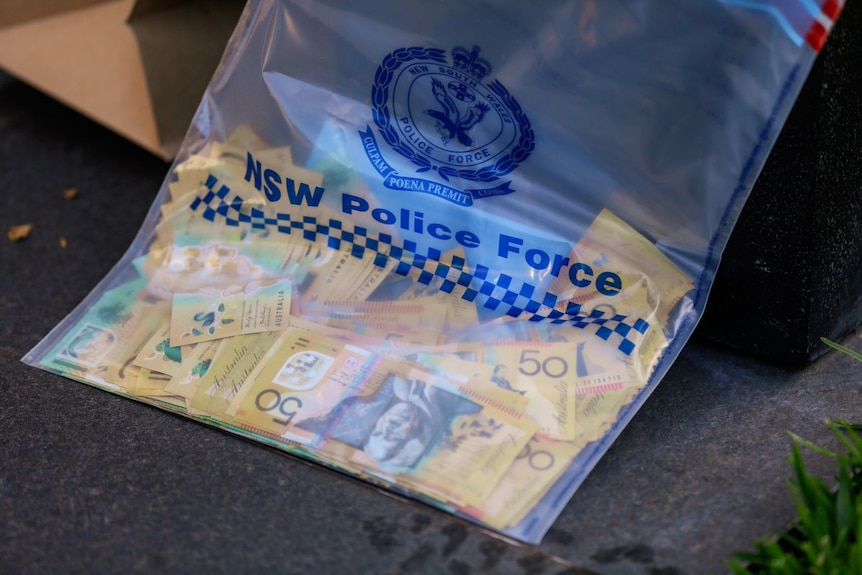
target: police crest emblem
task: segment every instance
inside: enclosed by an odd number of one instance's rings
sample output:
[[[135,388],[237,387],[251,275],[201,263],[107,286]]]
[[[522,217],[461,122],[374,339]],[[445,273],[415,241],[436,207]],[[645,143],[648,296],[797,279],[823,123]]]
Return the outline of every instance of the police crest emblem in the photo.
[[[461,47],[454,48],[449,59],[444,50],[418,47],[402,48],[388,54],[377,69],[371,95],[373,119],[380,137],[389,147],[415,165],[417,174],[437,175],[434,180],[399,173],[387,162],[371,127],[360,132],[367,156],[388,188],[429,193],[465,206],[472,205],[473,200],[512,193],[509,181],[501,181],[530,156],[534,148],[535,137],[528,118],[516,101],[498,80],[482,83],[493,73],[493,65],[480,55],[480,47],[474,46],[471,50]]]

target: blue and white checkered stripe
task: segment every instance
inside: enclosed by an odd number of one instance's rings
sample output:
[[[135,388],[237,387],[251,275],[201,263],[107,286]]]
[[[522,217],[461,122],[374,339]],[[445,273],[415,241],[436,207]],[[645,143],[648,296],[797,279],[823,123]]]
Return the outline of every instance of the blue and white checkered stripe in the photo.
[[[558,304],[558,296],[548,292],[540,293],[534,285],[518,281],[506,274],[500,274],[496,281],[488,279],[490,269],[477,264],[472,271],[465,270],[466,260],[455,256],[449,264],[439,261],[443,253],[434,248],[428,248],[425,255],[420,254],[415,242],[404,240],[400,246],[394,244],[391,234],[380,233],[373,237],[365,227],[355,226],[348,230],[340,220],[331,219],[322,224],[315,216],[306,216],[294,221],[289,214],[278,213],[275,217],[268,217],[256,207],[245,208],[244,200],[236,195],[229,199],[230,189],[227,185],[218,186],[218,180],[212,175],[206,180],[206,192],[196,197],[189,206],[194,212],[203,206],[202,218],[212,222],[222,218],[227,226],[250,225],[253,230],[275,229],[284,234],[300,234],[303,239],[311,242],[326,241],[326,245],[334,250],[349,247],[353,256],[363,258],[368,250],[374,255],[373,265],[384,268],[392,258],[397,261],[394,272],[405,277],[414,269],[419,271],[417,281],[427,286],[435,277],[442,280],[440,291],[450,293],[458,286],[464,288],[461,298],[514,318],[523,318],[529,321],[545,321],[554,324],[567,324],[583,329],[589,329],[604,341],[618,341],[617,348],[626,355],[630,355],[650,327],[649,323],[639,318],[633,321],[626,315],[606,316],[606,312],[597,309],[588,314],[581,313],[581,305],[569,301],[564,312],[553,308]]]

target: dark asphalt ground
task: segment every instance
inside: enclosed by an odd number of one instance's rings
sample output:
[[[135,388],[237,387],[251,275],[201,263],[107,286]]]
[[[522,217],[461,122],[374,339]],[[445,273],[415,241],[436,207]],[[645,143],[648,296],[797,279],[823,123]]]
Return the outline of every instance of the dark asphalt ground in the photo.
[[[20,358],[84,298],[124,252],[139,227],[169,166],[23,83],[0,74],[0,342],[0,573],[380,573],[572,575],[585,572],[674,574],[722,573],[734,551],[749,549],[756,537],[789,525],[795,510],[787,485],[790,430],[828,447],[834,446],[824,418],[862,419],[862,366],[833,352],[804,370],[790,371],[696,340],[689,344],[658,388],[571,501],[539,547],[517,545],[416,502],[386,494],[366,484],[203,425],[24,365]],[[31,237],[16,244],[5,239],[8,226],[32,222]],[[809,465],[823,475],[831,474],[831,461],[812,455]],[[79,198],[64,201],[61,191],[79,187]],[[860,351],[861,338],[853,335],[844,342]]]

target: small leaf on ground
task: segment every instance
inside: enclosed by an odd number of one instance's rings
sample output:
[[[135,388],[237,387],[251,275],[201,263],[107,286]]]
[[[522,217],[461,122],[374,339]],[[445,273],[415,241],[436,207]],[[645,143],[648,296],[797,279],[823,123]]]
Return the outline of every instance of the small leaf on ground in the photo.
[[[12,226],[8,229],[7,234],[7,238],[12,241],[19,241],[27,238],[32,230],[32,224],[24,224]]]

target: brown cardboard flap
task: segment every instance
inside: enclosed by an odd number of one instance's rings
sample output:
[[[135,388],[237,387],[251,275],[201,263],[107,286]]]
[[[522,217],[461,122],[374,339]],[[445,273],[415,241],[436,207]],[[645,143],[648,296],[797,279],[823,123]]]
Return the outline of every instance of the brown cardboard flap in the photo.
[[[159,139],[143,67],[134,35],[125,22],[134,0],[115,0],[0,30],[0,65],[11,73],[156,154],[165,157]]]
[[[0,22],[0,52],[0,67],[106,126],[164,159],[173,158],[244,5],[241,0],[186,0],[168,3],[158,0],[138,0],[139,8],[134,0],[56,0],[48,3],[59,10],[46,17],[22,18],[25,12],[8,10],[9,20]]]
[[[22,23],[28,21],[47,17],[65,12],[83,8],[108,1],[107,0],[3,0],[0,4],[0,28]]]

